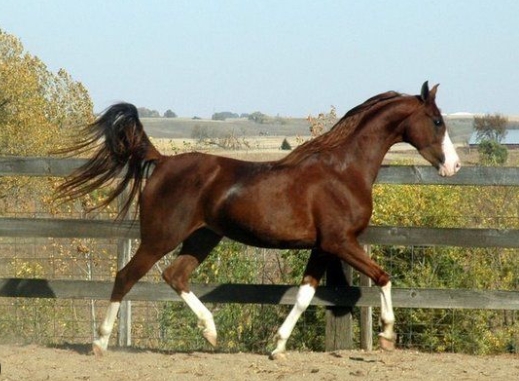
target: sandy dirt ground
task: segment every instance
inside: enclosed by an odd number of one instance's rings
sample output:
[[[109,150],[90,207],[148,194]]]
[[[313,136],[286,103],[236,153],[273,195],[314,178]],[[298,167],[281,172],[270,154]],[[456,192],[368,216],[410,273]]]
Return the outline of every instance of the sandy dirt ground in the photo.
[[[68,346],[53,348],[31,345],[26,346],[0,345],[1,381],[46,380],[82,380],[141,381],[180,380],[215,381],[244,380],[248,381],[293,380],[420,380],[424,381],[473,380],[517,380],[519,376],[519,356],[506,355],[492,356],[473,356],[457,354],[432,354],[400,350],[389,352],[340,351],[331,353],[289,352],[285,360],[271,361],[264,355],[239,353],[233,354],[196,352],[192,353],[174,353],[113,349],[102,357],[94,357],[86,346]]]

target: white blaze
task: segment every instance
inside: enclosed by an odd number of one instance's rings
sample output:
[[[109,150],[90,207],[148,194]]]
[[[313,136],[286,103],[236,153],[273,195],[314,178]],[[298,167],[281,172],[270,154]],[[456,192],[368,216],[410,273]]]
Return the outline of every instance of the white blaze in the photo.
[[[455,174],[459,170],[460,166],[460,161],[456,151],[453,144],[447,131],[445,131],[444,140],[443,138],[442,147],[445,159],[444,163],[441,164],[439,168],[439,174],[442,176],[451,176]]]

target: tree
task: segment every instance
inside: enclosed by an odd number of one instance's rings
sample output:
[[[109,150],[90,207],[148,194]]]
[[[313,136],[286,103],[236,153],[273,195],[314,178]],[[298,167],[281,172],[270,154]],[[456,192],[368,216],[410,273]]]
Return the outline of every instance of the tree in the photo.
[[[0,155],[46,155],[51,151],[62,146],[64,141],[63,136],[76,131],[78,127],[93,121],[93,106],[87,91],[81,83],[73,81],[66,71],[62,69],[56,73],[51,73],[40,59],[25,52],[21,42],[14,36],[0,30],[0,105]]]
[[[79,82],[74,81],[65,70],[60,70],[56,73],[51,72],[39,58],[26,52],[18,38],[0,30],[0,155],[31,156],[46,156],[51,152],[64,147],[71,136],[79,133],[81,127],[93,121],[94,116],[92,103],[85,87]],[[52,194],[52,185],[47,179],[36,180],[23,177],[4,177],[0,183],[0,213],[4,207],[16,204],[20,211],[27,206],[36,203],[48,205],[48,201]]]
[[[239,116],[238,114],[227,111],[222,112],[214,113],[212,116],[212,120],[224,121],[224,120],[232,118],[238,118]]]
[[[291,150],[292,148],[290,144],[287,139],[288,138],[285,138],[282,143],[281,146],[281,150]]]
[[[312,138],[319,136],[330,129],[337,121],[336,108],[332,105],[329,113],[325,114],[326,113],[320,113],[316,118],[311,116],[311,115],[307,117],[307,121],[311,124],[309,128]]]
[[[504,138],[506,136],[507,130],[508,119],[500,114],[495,114],[493,115],[487,114],[483,116],[475,116],[474,118],[473,127],[477,134],[476,139],[478,141],[488,140],[492,140],[500,143]]]
[[[167,118],[176,118],[177,116],[177,114],[171,110],[169,109],[164,113],[164,117]]]
[[[507,131],[508,119],[500,114],[495,114],[493,115],[487,114],[480,117],[474,117],[473,127],[476,132],[476,140],[479,141],[479,145],[478,150],[480,158],[480,162],[485,165],[501,165],[505,163],[508,156],[508,152],[506,147],[500,144],[506,135]]]
[[[270,118],[270,117],[265,114],[262,113],[258,111],[253,113],[248,116],[248,120],[250,120],[256,123],[262,124],[266,124],[269,122]]]
[[[156,110],[152,110],[145,107],[139,107],[137,108],[139,116],[139,117],[144,118],[156,118],[160,117],[160,113]]]

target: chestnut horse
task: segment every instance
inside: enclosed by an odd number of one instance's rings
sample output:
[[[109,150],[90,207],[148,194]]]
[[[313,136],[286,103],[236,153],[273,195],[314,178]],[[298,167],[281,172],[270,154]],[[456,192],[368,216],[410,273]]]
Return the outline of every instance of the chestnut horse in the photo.
[[[287,341],[298,319],[308,306],[331,258],[337,257],[372,279],[381,290],[381,319],[383,330],[379,335],[382,348],[391,349],[395,340],[390,276],[365,254],[356,237],[367,227],[372,211],[372,187],[386,152],[397,142],[408,142],[444,176],[454,175],[461,166],[435,99],[438,84],[430,90],[426,81],[420,95],[412,96],[390,91],[375,96],[351,110],[328,132],[300,146],[281,160],[264,162],[249,162],[195,152],[169,156],[161,155],[146,136],[134,105],[123,103],[112,106],[92,124],[86,127],[84,138],[67,152],[84,152],[94,148],[94,156],[70,176],[57,190],[60,197],[79,197],[111,181],[123,171],[123,178],[99,207],[105,206],[129,186],[129,196],[122,212],[126,213],[133,199],[139,195],[141,240],[138,249],[127,265],[117,273],[107,313],[92,347],[97,354],[106,350],[121,301],[139,279],[144,276],[157,261],[182,243],[180,252],[171,265],[163,271],[163,278],[200,319],[203,335],[211,345],[216,345],[217,334],[212,314],[189,288],[189,277],[224,236],[249,245],[270,248],[303,248],[311,251],[294,307],[278,331],[272,358],[283,356]],[[148,169],[154,169],[144,185]]]

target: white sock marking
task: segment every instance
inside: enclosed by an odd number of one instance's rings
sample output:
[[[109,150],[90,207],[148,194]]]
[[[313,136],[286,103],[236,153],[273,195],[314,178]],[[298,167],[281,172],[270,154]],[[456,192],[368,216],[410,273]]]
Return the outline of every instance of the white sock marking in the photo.
[[[391,282],[388,282],[385,286],[381,287],[381,318],[383,325],[383,331],[380,335],[389,340],[394,340],[394,333],[393,328],[395,320],[392,304],[391,289]]]
[[[272,356],[286,351],[286,343],[292,332],[298,320],[302,314],[308,307],[315,293],[315,288],[307,284],[300,286],[296,299],[296,302],[291,311],[279,329],[277,335],[278,336],[276,348],[272,353]]]
[[[194,313],[198,317],[200,326],[203,328],[203,335],[212,345],[216,345],[216,340],[217,334],[215,325],[212,314],[205,306],[196,296],[193,292],[181,292],[180,296]]]
[[[104,351],[107,349],[109,340],[120,306],[121,302],[111,302],[107,310],[104,321],[101,325],[98,330],[99,337],[95,340],[93,344],[99,348]]]

